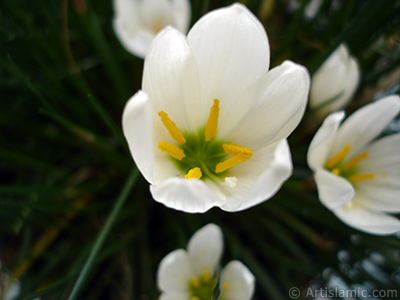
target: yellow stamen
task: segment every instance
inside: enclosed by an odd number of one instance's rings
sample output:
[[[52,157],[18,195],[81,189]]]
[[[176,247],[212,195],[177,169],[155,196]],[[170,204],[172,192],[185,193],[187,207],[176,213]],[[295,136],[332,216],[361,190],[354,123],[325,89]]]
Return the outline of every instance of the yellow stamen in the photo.
[[[186,176],[185,174],[185,179],[200,179],[202,177],[202,173],[200,168],[199,167],[196,167],[189,170],[189,171]]]
[[[331,172],[335,175],[339,175],[340,174],[340,170],[338,168],[334,168],[334,170],[333,168]]]
[[[351,169],[362,160],[367,158],[368,156],[368,152],[364,152],[357,156],[358,157],[353,158],[346,163],[343,167],[343,170],[349,170]]]
[[[226,153],[232,155],[241,155],[249,158],[253,155],[252,150],[252,149],[245,147],[232,143],[228,144],[223,144],[223,148]]]
[[[193,296],[189,299],[192,300],[202,300],[200,298],[196,296]]]
[[[327,162],[327,168],[330,169],[332,168],[338,163],[347,155],[351,148],[351,146],[350,145],[346,145],[345,147],[334,156]]]
[[[222,285],[222,291],[226,290],[228,287],[228,283],[226,282],[225,281]]]
[[[208,270],[204,270],[202,273],[202,278],[203,282],[207,283],[208,282],[210,281],[211,277],[211,276]]]
[[[153,22],[153,24],[152,28],[154,32],[154,33],[158,33],[163,28],[162,25],[161,21],[159,20],[155,20],[157,21]]]
[[[179,129],[176,125],[168,116],[168,114],[163,111],[161,111],[157,114],[161,117],[161,120],[162,122],[169,132],[172,138],[178,142],[179,144],[180,145],[184,144],[186,141],[183,135]]]
[[[368,173],[364,174],[357,174],[349,177],[348,180],[352,182],[367,180],[370,180],[375,178],[375,174],[371,173]]]
[[[174,145],[163,141],[159,141],[158,146],[159,150],[166,152],[173,157],[179,160],[183,159],[185,156],[185,154],[183,150],[178,147]]]
[[[190,282],[192,286],[192,287],[196,288],[200,287],[200,282],[198,278],[197,277],[193,277]]]
[[[224,172],[226,170],[235,166],[240,163],[249,159],[251,157],[248,157],[240,154],[238,155],[233,156],[222,162],[217,164],[215,172],[218,173]]]
[[[219,101],[218,99],[214,99],[214,103],[210,110],[210,112],[205,131],[204,136],[205,134],[205,141],[209,141],[216,136],[217,128],[218,124],[219,110]]]

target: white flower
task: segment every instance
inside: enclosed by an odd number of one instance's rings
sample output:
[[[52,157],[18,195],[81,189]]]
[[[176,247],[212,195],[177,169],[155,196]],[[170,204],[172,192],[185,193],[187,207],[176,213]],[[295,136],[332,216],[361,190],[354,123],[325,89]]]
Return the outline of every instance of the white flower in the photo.
[[[159,288],[162,292],[159,300],[200,300],[211,299],[212,294],[218,280],[218,276],[220,276],[220,299],[229,300],[249,300],[254,292],[255,279],[252,273],[240,261],[232,261],[225,266],[219,273],[219,263],[223,250],[223,239],[221,230],[216,224],[208,224],[199,230],[193,235],[188,244],[187,251],[180,249],[174,251],[168,254],[161,262],[158,270],[157,279]]]
[[[190,9],[190,4],[189,0],[114,0],[114,6],[115,16],[113,22],[114,30],[117,36],[127,51],[141,58],[144,58],[149,49],[151,43],[158,32],[162,30],[165,26],[171,25],[181,31],[186,33],[188,29],[191,14]]]
[[[355,58],[350,56],[348,48],[342,43],[328,58],[316,72],[312,77],[310,93],[310,108],[317,109],[319,114],[324,115],[341,109],[346,106],[354,94],[358,86],[360,78],[360,72],[358,64]]]
[[[309,86],[309,77],[305,68],[288,61],[268,72],[269,62],[269,47],[265,30],[255,16],[242,5],[236,4],[230,7],[216,10],[204,16],[193,27],[187,37],[172,28],[164,29],[154,41],[145,61],[142,89],[128,101],[123,114],[123,128],[130,150],[138,168],[151,185],[150,190],[155,200],[169,207],[188,212],[204,212],[217,205],[227,211],[237,211],[251,207],[273,196],[291,173],[292,167],[290,153],[286,138],[298,124],[304,112]]]
[[[377,102],[368,105],[355,112],[341,126],[340,123],[344,116],[343,112],[334,113],[327,117],[311,142],[308,153],[308,164],[314,172],[320,200],[326,207],[334,212],[342,221],[355,228],[370,233],[380,235],[395,233],[400,230],[400,220],[386,213],[400,213],[400,157],[399,153],[400,145],[400,134],[396,134],[375,140],[392,119],[400,112],[400,100],[398,96],[389,96]]]

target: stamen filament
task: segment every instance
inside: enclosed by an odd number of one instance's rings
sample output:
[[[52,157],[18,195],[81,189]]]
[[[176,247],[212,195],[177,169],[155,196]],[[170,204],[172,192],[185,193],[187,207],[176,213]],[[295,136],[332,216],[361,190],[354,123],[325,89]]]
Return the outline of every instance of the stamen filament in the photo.
[[[362,160],[367,158],[368,156],[368,152],[364,152],[362,153],[356,157],[355,157],[350,160],[343,166],[343,170],[349,170],[351,169]]]
[[[375,174],[371,173],[367,173],[365,174],[359,174],[353,175],[348,178],[349,181],[353,182],[366,180],[370,180],[375,178]]]
[[[223,144],[223,149],[227,154],[234,155],[241,155],[249,158],[253,155],[252,150],[252,149],[238,145],[234,143],[229,143],[231,144]]]
[[[162,122],[169,132],[172,138],[175,140],[181,145],[187,142],[186,141],[186,140],[181,132],[174,122],[168,117],[168,114],[163,111],[161,111],[157,114],[161,117],[161,120]]]
[[[347,155],[351,148],[351,146],[350,145],[346,145],[345,147],[334,156],[327,162],[327,168],[330,169],[332,168],[342,160]]]
[[[185,176],[185,179],[200,179],[202,177],[202,173],[200,168],[198,167],[194,167],[196,168],[192,168]]]
[[[219,101],[218,99],[214,99],[214,103],[210,110],[210,112],[205,131],[204,136],[205,134],[205,141],[209,141],[216,136],[217,128],[218,124],[219,110]]]
[[[159,141],[158,145],[158,149],[164,152],[166,152],[170,155],[176,159],[181,160],[185,157],[185,154],[183,150],[178,147],[174,145],[163,141]]]
[[[248,160],[251,157],[247,157],[239,154],[240,155],[237,155],[233,156],[222,162],[217,164],[215,172],[218,173],[224,172],[226,170],[235,166],[244,161]]]

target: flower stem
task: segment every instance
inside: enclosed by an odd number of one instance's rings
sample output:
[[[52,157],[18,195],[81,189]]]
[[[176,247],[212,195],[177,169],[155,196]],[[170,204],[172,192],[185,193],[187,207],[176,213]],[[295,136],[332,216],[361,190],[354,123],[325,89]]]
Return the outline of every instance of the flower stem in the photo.
[[[119,196],[105,225],[102,230],[99,234],[96,240],[89,256],[79,276],[69,297],[68,300],[76,299],[93,264],[111,228],[116,220],[118,215],[133,187],[138,177],[139,173],[136,167],[132,172],[127,180],[123,189]]]

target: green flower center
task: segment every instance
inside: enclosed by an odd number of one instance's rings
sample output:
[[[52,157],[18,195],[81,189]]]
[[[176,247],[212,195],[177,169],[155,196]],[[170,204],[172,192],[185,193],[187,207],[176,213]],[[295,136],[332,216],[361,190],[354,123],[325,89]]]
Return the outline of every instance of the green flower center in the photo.
[[[172,157],[178,168],[185,174],[185,179],[217,179],[225,176],[227,170],[249,159],[253,155],[252,149],[232,143],[228,143],[215,139],[218,124],[219,110],[219,100],[215,99],[213,105],[210,110],[210,114],[206,126],[196,134],[187,133],[183,134],[172,120],[168,116],[164,111],[160,111],[158,115],[160,116],[162,122],[169,132],[171,136],[180,145],[176,145],[162,141],[159,142],[158,146],[159,150],[166,152]]]
[[[211,277],[210,273],[206,270],[204,270],[200,278],[196,277],[192,278],[189,283],[189,289],[191,293],[191,295],[190,300],[208,300],[212,299],[212,296],[217,283],[217,278],[213,277]]]

